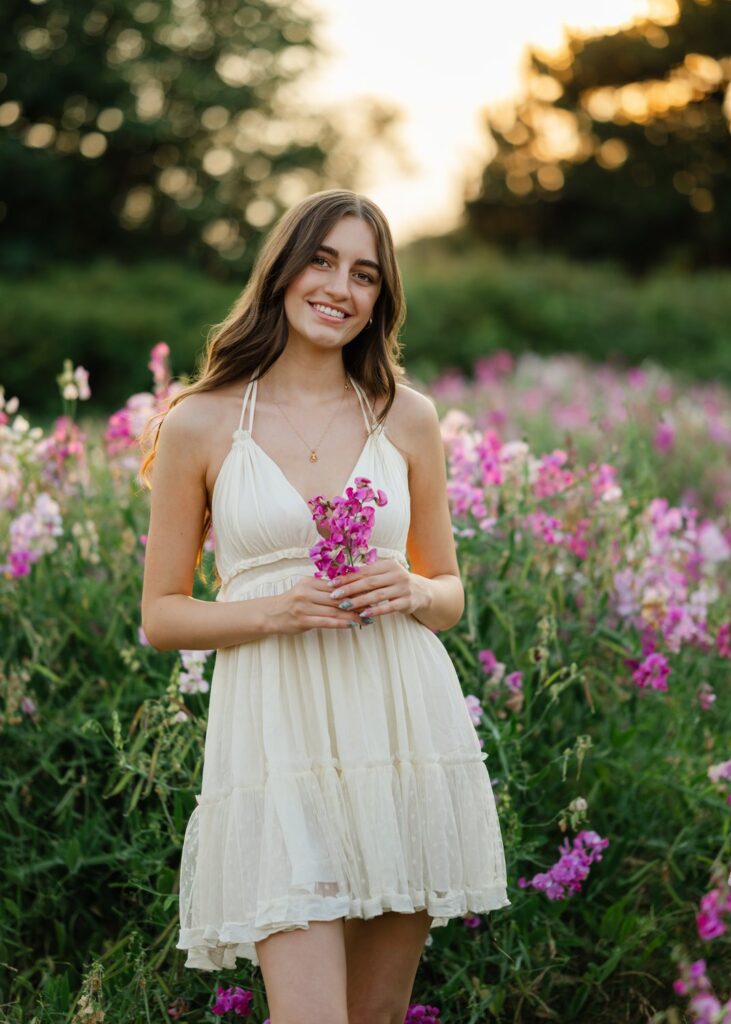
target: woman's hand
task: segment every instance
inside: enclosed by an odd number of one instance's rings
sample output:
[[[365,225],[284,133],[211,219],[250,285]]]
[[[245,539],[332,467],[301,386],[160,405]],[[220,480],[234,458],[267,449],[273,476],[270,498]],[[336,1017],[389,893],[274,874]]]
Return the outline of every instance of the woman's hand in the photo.
[[[326,580],[325,585],[329,592],[330,603],[336,608],[344,601],[350,601],[347,611],[360,617],[364,616],[372,620],[377,616],[396,611],[411,614],[430,605],[432,597],[426,579],[408,571],[401,563],[393,559],[378,559],[371,564],[359,566],[357,571],[331,583]]]
[[[298,580],[291,588],[277,597],[275,601],[275,612],[270,616],[271,633],[296,634],[315,628],[349,628],[358,627],[360,620],[351,612],[339,609],[331,597],[332,589],[326,580],[308,576]]]

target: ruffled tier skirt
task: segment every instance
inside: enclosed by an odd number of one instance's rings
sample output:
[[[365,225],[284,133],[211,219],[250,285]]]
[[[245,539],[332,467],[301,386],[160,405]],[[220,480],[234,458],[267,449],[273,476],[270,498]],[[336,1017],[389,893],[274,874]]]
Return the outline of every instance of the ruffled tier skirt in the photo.
[[[388,911],[411,913],[426,909],[435,928],[469,912],[482,913],[509,906],[503,845],[490,777],[455,669],[440,639],[412,616],[393,612],[358,630],[313,630],[293,636],[278,635],[218,651],[212,682],[201,791],[186,830],[181,863],[179,948],[187,951],[186,967],[210,970],[235,967],[238,957],[259,964],[255,944],[274,932],[308,927],[308,922],[356,917],[368,919]],[[298,575],[312,572],[311,563],[238,576],[219,595],[219,600],[241,600],[284,592]]]

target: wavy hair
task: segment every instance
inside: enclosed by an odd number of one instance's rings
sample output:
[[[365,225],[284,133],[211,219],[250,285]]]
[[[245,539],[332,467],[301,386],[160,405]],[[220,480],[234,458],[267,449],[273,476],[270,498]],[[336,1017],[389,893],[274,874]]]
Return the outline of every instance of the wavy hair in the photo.
[[[152,489],[151,474],[163,419],[169,410],[190,395],[213,390],[234,381],[249,377],[259,365],[263,377],[287,346],[288,326],[284,306],[284,294],[291,281],[308,266],[327,233],[345,215],[355,216],[370,224],[375,234],[378,261],[382,267],[382,284],[374,307],[372,324],[363,328],[343,349],[344,367],[371,399],[385,396],[386,401],[376,421],[383,422],[395,399],[397,381],[405,379],[405,369],[400,365],[401,347],[398,336],[406,315],[405,297],[390,228],[382,210],[369,198],[349,190],[333,189],[313,193],[285,212],[264,239],[247,283],[224,320],[209,329],[202,364],[197,376],[177,392],[163,411],[155,413],[147,422],[140,437],[142,456],[140,478],[145,486]],[[212,519],[207,508],[195,565],[203,581],[202,555]],[[150,439],[157,420],[157,429]]]

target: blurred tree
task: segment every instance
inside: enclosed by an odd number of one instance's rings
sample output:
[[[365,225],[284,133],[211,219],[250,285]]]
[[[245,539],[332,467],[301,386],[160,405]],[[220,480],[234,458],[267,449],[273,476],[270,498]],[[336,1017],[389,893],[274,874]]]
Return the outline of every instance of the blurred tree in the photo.
[[[529,50],[526,94],[515,104],[503,105],[488,113],[487,124],[497,152],[484,170],[477,191],[466,197],[468,224],[480,236],[510,249],[551,248],[577,258],[618,260],[636,273],[661,262],[690,268],[731,263],[731,4],[728,0],[657,0],[652,20],[643,19],[610,35],[586,37],[569,30],[562,51],[551,55]]]
[[[259,236],[291,203],[320,188],[357,187],[359,155],[335,116],[306,110],[298,101],[298,79],[318,60],[312,21],[290,0],[6,0],[0,7],[0,205],[0,271],[24,273],[58,258],[80,262],[106,252],[129,261],[161,255],[196,262],[222,277],[241,274],[252,262]],[[392,109],[364,101],[357,112],[361,126],[373,125],[386,149],[393,143],[387,132],[396,116]]]

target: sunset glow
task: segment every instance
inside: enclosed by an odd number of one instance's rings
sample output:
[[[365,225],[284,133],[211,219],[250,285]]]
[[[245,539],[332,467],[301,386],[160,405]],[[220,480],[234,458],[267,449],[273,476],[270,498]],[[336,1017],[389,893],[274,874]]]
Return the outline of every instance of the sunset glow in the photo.
[[[401,244],[418,235],[447,231],[458,223],[466,178],[475,177],[491,153],[483,125],[484,111],[510,107],[510,99],[523,90],[521,74],[527,45],[554,52],[562,46],[566,24],[588,34],[617,27],[650,15],[667,24],[674,20],[675,0],[555,0],[551,4],[522,0],[506,4],[476,5],[469,0],[451,0],[436,17],[426,8],[384,0],[374,0],[366,7],[331,0],[308,0],[307,9],[318,13],[321,23],[317,39],[330,56],[322,59],[321,69],[302,98],[316,107],[339,107],[347,117],[348,103],[365,96],[391,102],[403,112],[399,135],[414,170],[410,174],[390,160],[375,145],[364,190],[383,207]],[[612,104],[619,103],[638,118],[650,107],[680,102],[680,95],[713,75],[713,67],[685,68],[671,84],[649,83],[640,91],[633,85],[611,99],[597,91],[590,102],[608,113]],[[549,131],[556,148],[571,150],[573,139],[570,124],[556,122]],[[555,179],[547,187],[561,188],[560,171],[554,168]],[[621,154],[609,151],[605,155],[607,162],[621,158]]]

